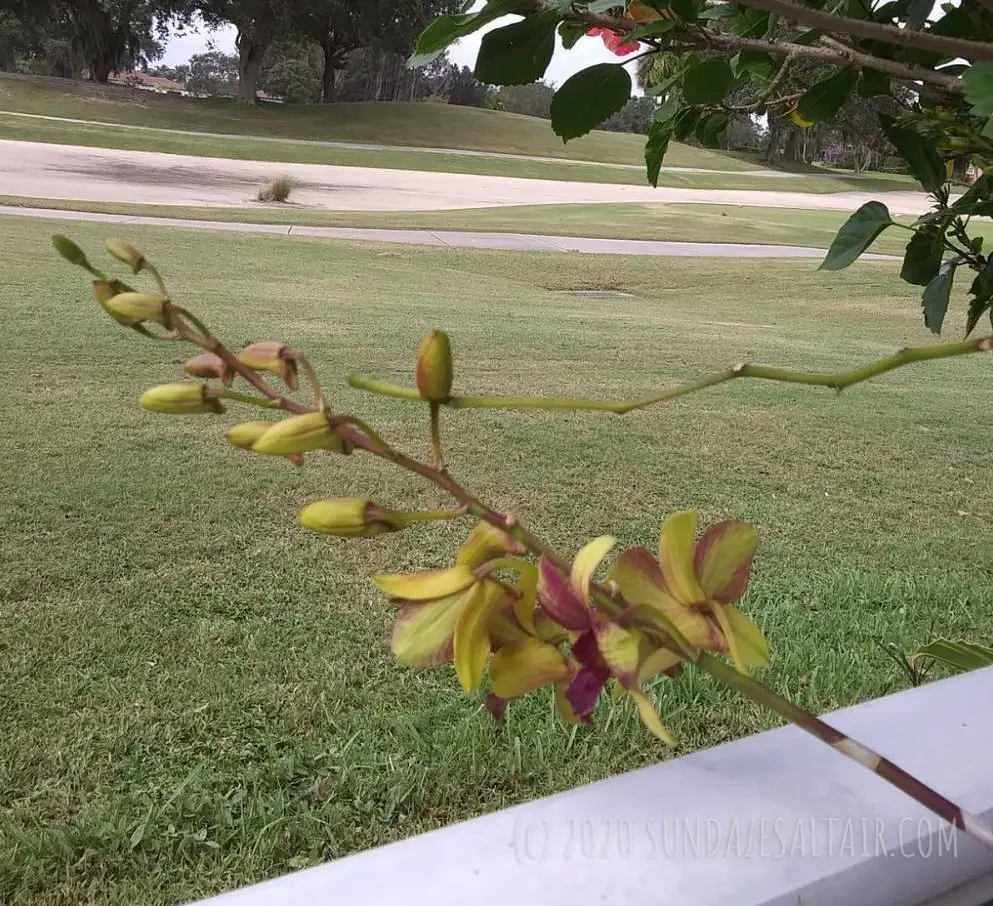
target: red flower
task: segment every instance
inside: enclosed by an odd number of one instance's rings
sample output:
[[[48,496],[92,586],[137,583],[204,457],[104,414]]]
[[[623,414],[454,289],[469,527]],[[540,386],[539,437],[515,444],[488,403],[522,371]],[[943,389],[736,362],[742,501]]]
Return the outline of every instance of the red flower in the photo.
[[[595,37],[599,36],[608,50],[618,56],[625,56],[638,50],[640,46],[637,42],[629,42],[625,40],[625,35],[603,27],[595,27],[588,30],[585,34]]]

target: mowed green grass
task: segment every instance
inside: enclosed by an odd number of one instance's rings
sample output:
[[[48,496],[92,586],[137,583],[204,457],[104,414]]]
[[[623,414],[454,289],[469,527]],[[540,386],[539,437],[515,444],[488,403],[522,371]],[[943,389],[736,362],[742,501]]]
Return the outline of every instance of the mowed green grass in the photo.
[[[432,489],[367,457],[312,456],[303,470],[227,448],[222,431],[244,416],[172,418],[144,413],[134,399],[148,385],[178,378],[184,349],[140,339],[99,314],[82,275],[53,255],[47,238],[65,222],[1,219],[4,419],[0,521],[5,556],[0,593],[0,901],[23,904],[171,904],[276,875],[669,757],[623,704],[603,711],[593,729],[572,731],[557,723],[545,692],[513,705],[502,728],[458,688],[449,669],[414,673],[394,663],[386,646],[392,610],[368,582],[370,574],[445,565],[468,525],[424,528],[365,542],[343,542],[302,533],[293,523],[298,507],[326,495],[359,495],[411,508],[447,503]],[[775,653],[766,680],[818,712],[865,700],[905,684],[873,639],[881,637],[908,649],[939,634],[989,640],[993,613],[993,481],[988,465],[992,358],[977,356],[898,371],[840,394],[744,380],[628,417],[493,411],[444,414],[451,469],[490,502],[514,513],[565,552],[602,533],[652,546],[664,514],[692,505],[707,522],[729,517],[751,520],[761,532],[760,554],[744,607],[763,626]],[[862,264],[837,274],[816,273],[815,262],[678,260],[416,249],[142,227],[127,233],[161,267],[176,299],[200,312],[232,344],[277,337],[312,352],[337,411],[359,413],[400,446],[427,456],[427,415],[419,406],[360,394],[342,382],[351,369],[411,382],[414,350],[424,330],[445,326],[453,336],[459,391],[628,397],[744,360],[821,369],[842,368],[927,339],[915,294],[890,264]],[[772,717],[690,671],[651,690],[685,752],[774,726]],[[70,231],[89,250],[106,234],[100,225],[79,224]],[[632,297],[577,298],[573,289],[614,289]],[[963,298],[948,318],[950,339],[964,322]]]
[[[338,141],[435,148],[445,148],[595,161],[643,166],[644,136],[600,131],[565,144],[552,132],[548,120],[505,112],[435,103],[340,103],[328,105],[267,104],[250,108],[231,100],[190,98],[62,79],[43,79],[0,74],[0,110],[157,128],[323,141]],[[667,161],[670,166],[688,166],[731,171],[746,171],[760,166],[745,156],[672,144]]]
[[[386,212],[329,211],[288,205],[255,205],[244,208],[130,204],[21,197],[0,195],[0,205],[227,222],[363,228],[504,232],[613,239],[793,245],[827,249],[850,214],[844,212],[711,204],[605,204],[506,206],[444,211]],[[891,227],[871,246],[871,252],[902,254],[911,235],[907,230]],[[973,219],[969,232],[993,242],[993,225]],[[896,222],[909,226],[915,219],[911,217],[895,217]]]

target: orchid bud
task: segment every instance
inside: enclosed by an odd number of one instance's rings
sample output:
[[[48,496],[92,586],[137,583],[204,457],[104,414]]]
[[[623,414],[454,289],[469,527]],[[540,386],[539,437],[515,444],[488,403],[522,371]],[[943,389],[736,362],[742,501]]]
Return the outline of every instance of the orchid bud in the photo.
[[[274,341],[266,341],[247,345],[237,356],[238,362],[254,370],[267,371],[277,375],[292,389],[297,389],[296,363],[292,358],[286,355],[287,348],[284,344]]]
[[[89,264],[85,255],[78,245],[74,241],[63,235],[54,235],[52,238],[53,245],[60,256],[70,263],[77,266],[88,268]]]
[[[446,402],[450,397],[453,378],[453,368],[449,337],[442,331],[434,330],[425,337],[419,347],[417,354],[415,379],[417,388],[422,397],[432,402]]]
[[[112,238],[105,241],[105,249],[114,258],[130,267],[135,274],[139,273],[146,263],[143,255],[129,243],[122,239]]]
[[[148,411],[169,414],[195,414],[207,412],[222,413],[224,409],[219,400],[208,393],[207,385],[198,383],[171,383],[157,386],[146,390],[139,399],[139,405]]]
[[[230,384],[234,376],[233,371],[221,357],[213,353],[205,352],[189,359],[184,365],[184,370],[193,377],[206,379],[217,378],[225,384]]]
[[[142,321],[152,321],[167,327],[169,326],[169,317],[165,306],[168,300],[161,296],[151,294],[135,292],[124,292],[112,297],[105,305],[108,311],[119,320],[124,319],[131,324]]]
[[[271,425],[251,447],[255,452],[268,455],[289,455],[324,449],[343,453],[347,450],[344,441],[332,428],[324,412],[313,412],[290,417]]]
[[[313,531],[345,538],[369,537],[400,529],[402,525],[392,523],[388,520],[390,513],[380,509],[369,500],[357,498],[334,498],[313,502],[300,511],[298,520],[301,525]]]
[[[259,420],[243,423],[230,428],[226,433],[226,438],[230,444],[241,449],[252,450],[255,444],[265,432],[273,426],[273,422]]]
[[[137,319],[124,317],[114,311],[108,306],[108,302],[122,292],[122,285],[117,281],[95,280],[93,284],[94,295],[103,310],[120,324],[127,326],[132,326],[138,323]]]

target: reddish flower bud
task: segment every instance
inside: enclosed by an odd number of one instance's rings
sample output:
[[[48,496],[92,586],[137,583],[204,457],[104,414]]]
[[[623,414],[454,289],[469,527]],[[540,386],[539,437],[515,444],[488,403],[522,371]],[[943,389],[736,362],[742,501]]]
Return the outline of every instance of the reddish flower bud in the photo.
[[[267,371],[277,375],[292,389],[296,390],[298,386],[296,362],[287,354],[287,346],[273,340],[251,344],[243,349],[237,356],[238,361],[249,368],[259,371]]]
[[[206,379],[215,378],[229,385],[233,379],[233,372],[220,356],[207,352],[190,358],[184,365],[184,370],[193,377]]]
[[[419,347],[417,355],[415,380],[417,388],[422,397],[432,402],[445,402],[450,398],[453,379],[453,365],[449,338],[443,331],[434,330],[425,337]]]

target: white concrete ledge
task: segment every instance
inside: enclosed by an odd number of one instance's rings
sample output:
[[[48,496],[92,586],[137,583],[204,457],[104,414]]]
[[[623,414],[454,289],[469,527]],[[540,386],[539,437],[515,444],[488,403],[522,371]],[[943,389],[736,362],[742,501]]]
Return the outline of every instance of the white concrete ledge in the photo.
[[[750,906],[755,903],[782,906],[907,906],[911,904],[978,906],[993,897],[993,854],[959,833],[883,781],[792,727],[785,727],[603,781],[208,900],[209,906],[345,906],[564,906]],[[993,819],[993,672],[992,668],[894,695],[832,714],[830,722],[886,755],[977,815]]]

